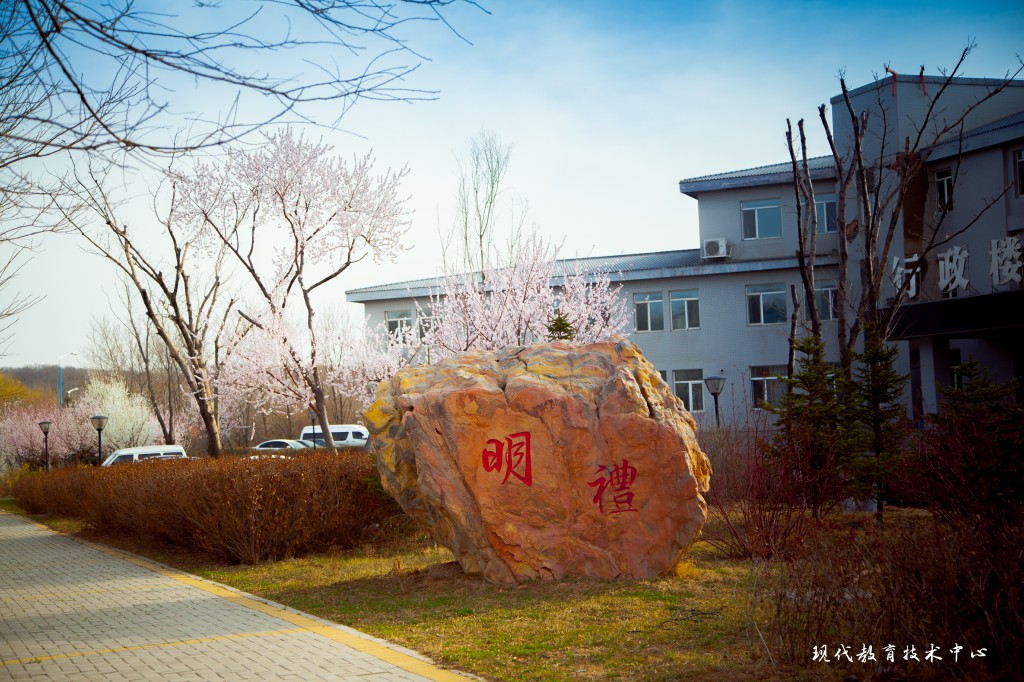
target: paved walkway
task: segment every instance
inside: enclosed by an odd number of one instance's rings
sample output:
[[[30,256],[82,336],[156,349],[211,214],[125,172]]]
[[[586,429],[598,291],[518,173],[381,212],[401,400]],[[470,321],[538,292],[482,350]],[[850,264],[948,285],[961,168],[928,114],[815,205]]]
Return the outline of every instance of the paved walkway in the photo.
[[[358,680],[362,681],[465,680],[462,676],[435,667],[419,655],[358,632],[132,555],[62,535],[15,515],[0,513],[0,680]]]

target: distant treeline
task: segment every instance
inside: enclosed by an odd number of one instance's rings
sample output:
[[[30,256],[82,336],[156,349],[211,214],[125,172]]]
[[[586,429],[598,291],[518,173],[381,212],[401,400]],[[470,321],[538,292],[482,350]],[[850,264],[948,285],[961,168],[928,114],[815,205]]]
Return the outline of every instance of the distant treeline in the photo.
[[[57,365],[33,365],[24,367],[12,368],[0,368],[1,372],[19,381],[27,388],[36,390],[58,392],[59,374],[59,369]],[[90,370],[83,368],[63,366],[63,382],[65,392],[73,388],[83,388],[87,381]]]

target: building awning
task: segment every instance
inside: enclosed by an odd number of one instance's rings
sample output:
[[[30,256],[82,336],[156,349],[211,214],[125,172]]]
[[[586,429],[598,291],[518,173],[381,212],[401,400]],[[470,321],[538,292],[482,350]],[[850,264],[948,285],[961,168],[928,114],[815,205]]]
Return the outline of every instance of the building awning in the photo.
[[[894,322],[894,327],[889,338],[893,340],[902,340],[933,336],[964,336],[987,331],[1013,329],[1024,329],[1024,289],[912,304],[904,304],[897,312]]]

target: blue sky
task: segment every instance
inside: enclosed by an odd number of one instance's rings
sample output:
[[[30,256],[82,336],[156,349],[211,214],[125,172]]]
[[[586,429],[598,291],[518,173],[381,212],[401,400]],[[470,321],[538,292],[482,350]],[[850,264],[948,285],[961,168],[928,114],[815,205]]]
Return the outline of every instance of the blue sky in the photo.
[[[599,255],[697,247],[696,202],[678,193],[679,179],[786,160],[784,134],[787,117],[815,120],[817,107],[839,91],[837,75],[842,70],[852,88],[871,81],[889,65],[899,73],[939,74],[939,67],[951,67],[971,38],[978,44],[962,71],[967,76],[999,76],[1013,68],[1024,51],[1024,3],[740,2],[639,2],[531,0],[482,1],[490,15],[465,5],[447,15],[469,44],[438,25],[410,28],[409,45],[430,59],[411,76],[409,86],[438,91],[437,100],[408,103],[361,102],[344,118],[340,131],[317,129],[309,134],[329,140],[344,155],[373,149],[380,165],[410,166],[406,187],[413,216],[407,251],[393,267],[362,264],[349,271],[329,294],[328,305],[338,305],[348,288],[436,274],[439,270],[439,235],[451,226],[455,192],[455,154],[464,152],[470,137],[485,127],[514,147],[506,194],[527,202],[526,224],[562,243],[562,255]],[[46,295],[46,300],[21,317],[3,365],[50,364],[61,354],[84,350],[89,319],[117,307],[113,270],[99,258],[83,253],[69,236],[48,242],[15,284]],[[825,153],[824,142],[813,125],[816,153]]]

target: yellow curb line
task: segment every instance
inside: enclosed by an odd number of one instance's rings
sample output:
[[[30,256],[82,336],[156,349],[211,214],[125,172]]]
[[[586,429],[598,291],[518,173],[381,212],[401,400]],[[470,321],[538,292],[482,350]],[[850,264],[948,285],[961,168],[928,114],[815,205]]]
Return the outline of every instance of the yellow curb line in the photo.
[[[183,646],[220,641],[301,633],[306,631],[302,628],[284,629],[257,633],[245,633],[222,635],[167,642],[151,643],[121,647],[72,652],[50,655],[44,655],[13,659],[0,660],[0,667],[19,664],[30,664],[88,656],[167,647]]]
[[[176,585],[159,584],[151,585],[89,590],[77,590],[73,591],[44,593],[25,595],[20,595],[16,598],[0,597],[0,604],[9,604],[16,603],[20,601],[71,597],[85,595],[139,591],[170,589],[176,588]]]
[[[177,570],[127,552],[102,545],[70,535],[65,535],[76,542],[147,569],[173,580],[196,588],[244,607],[267,614],[306,630],[370,655],[404,670],[438,682],[450,682],[472,678],[439,668],[433,664],[396,650],[375,641],[324,623],[305,615],[269,603],[259,598]],[[38,661],[97,653],[102,653],[198,642],[208,640],[190,640],[177,643],[140,645],[135,647],[22,659],[12,659],[18,662]],[[52,533],[61,534],[43,524],[19,515],[15,515]],[[235,638],[241,635],[226,635],[222,638]]]

